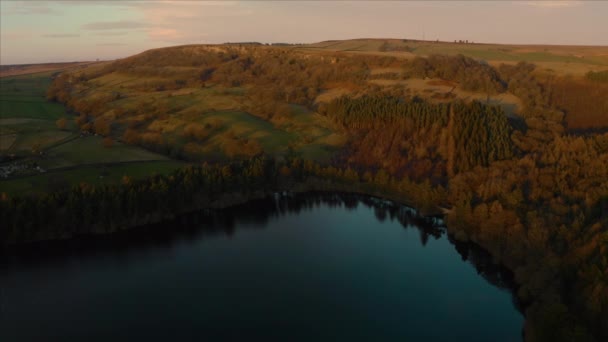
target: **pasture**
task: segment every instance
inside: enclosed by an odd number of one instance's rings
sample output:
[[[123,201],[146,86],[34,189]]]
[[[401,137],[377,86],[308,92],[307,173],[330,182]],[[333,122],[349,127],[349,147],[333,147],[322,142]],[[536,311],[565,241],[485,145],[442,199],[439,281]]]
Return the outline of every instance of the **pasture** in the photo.
[[[82,182],[101,184],[107,184],[118,181],[125,175],[135,178],[142,177],[155,172],[166,173],[182,165],[182,162],[171,160],[167,157],[135,146],[126,145],[114,140],[112,147],[104,147],[100,136],[81,134],[73,121],[74,116],[68,113],[61,104],[46,101],[46,90],[52,82],[51,76],[53,71],[33,74],[0,78],[0,172],[0,192],[19,194],[34,192],[42,192],[58,186],[68,186]],[[55,122],[61,118],[66,118],[67,126],[60,130]]]
[[[79,66],[83,67],[87,65],[93,64],[98,62],[70,62],[66,63],[56,63],[34,64],[8,65],[4,65],[0,66],[0,78],[4,77],[8,77],[22,75],[43,73],[51,71],[58,71]]]
[[[48,150],[38,163],[43,168],[49,170],[58,168],[92,164],[119,163],[141,161],[165,161],[170,158],[156,153],[151,152],[135,146],[114,142],[112,146],[107,148],[102,146],[102,138],[98,136],[80,136],[75,139],[66,142]]]
[[[54,121],[66,115],[62,105],[46,101],[45,92],[51,82],[50,73],[1,78],[0,83],[0,125],[3,144],[1,150],[7,153],[19,155],[27,155],[34,151],[40,151],[57,142],[67,138],[73,133],[58,130]],[[7,145],[10,140],[11,144]]]

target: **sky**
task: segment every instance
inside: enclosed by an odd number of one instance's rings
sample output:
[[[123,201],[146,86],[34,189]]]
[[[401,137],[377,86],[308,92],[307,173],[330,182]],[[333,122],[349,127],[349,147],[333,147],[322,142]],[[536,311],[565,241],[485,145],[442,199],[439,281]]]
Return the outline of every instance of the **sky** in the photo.
[[[68,0],[62,1],[0,0],[0,64],[16,64],[116,59],[124,57],[152,48],[177,45],[253,41],[268,43],[278,42],[309,43],[333,39],[370,38],[399,38],[453,41],[462,39],[477,42],[527,44],[608,45],[608,1],[524,1],[303,1],[184,1]]]

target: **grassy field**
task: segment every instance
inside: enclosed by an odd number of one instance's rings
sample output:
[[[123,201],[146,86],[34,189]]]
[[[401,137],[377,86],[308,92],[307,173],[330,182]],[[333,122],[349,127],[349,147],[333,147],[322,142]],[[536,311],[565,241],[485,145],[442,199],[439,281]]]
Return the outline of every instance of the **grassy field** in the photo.
[[[4,77],[8,77],[22,75],[26,75],[40,73],[45,73],[51,71],[58,71],[76,67],[80,66],[82,67],[88,65],[98,63],[96,62],[69,62],[67,63],[56,63],[36,64],[14,65],[4,65],[0,66],[0,78]]]
[[[33,192],[42,192],[58,186],[66,186],[83,182],[99,184],[116,182],[126,175],[134,178],[143,177],[152,173],[167,173],[185,163],[171,160],[167,157],[138,147],[115,142],[109,148],[102,145],[102,137],[91,135],[81,135],[73,121],[73,116],[67,113],[62,105],[49,102],[45,98],[46,90],[51,83],[51,71],[33,74],[0,78],[0,155],[6,160],[0,163],[0,168],[9,169],[17,165],[19,170],[10,174],[7,178],[0,178],[0,191],[12,194],[21,194]],[[57,127],[56,122],[59,118],[66,118],[69,122],[63,130]]]
[[[521,61],[531,62],[559,74],[580,76],[589,71],[608,70],[608,47],[596,46],[567,46],[533,45],[468,44],[463,43],[426,41],[394,39],[355,39],[340,41],[329,41],[306,45],[296,48],[308,51],[338,51],[356,53],[381,54],[408,59],[417,56],[427,56],[435,54],[448,55],[455,55],[460,54],[477,59],[484,60],[494,65],[502,63],[515,63]]]
[[[109,148],[102,147],[102,138],[98,136],[86,136],[77,138],[46,151],[44,158],[40,159],[38,163],[43,168],[48,170],[72,166],[81,165],[107,163],[115,163],[139,161],[165,161],[170,159],[165,156],[145,150],[141,148],[116,142]]]
[[[15,138],[3,138],[4,143],[1,150],[12,154],[25,155],[35,150],[42,150],[74,133],[58,130],[54,121],[66,115],[62,105],[46,101],[45,92],[51,82],[51,72],[32,75],[26,75],[4,78],[0,79],[0,124],[2,136],[8,135]],[[8,146],[8,141],[12,142]]]

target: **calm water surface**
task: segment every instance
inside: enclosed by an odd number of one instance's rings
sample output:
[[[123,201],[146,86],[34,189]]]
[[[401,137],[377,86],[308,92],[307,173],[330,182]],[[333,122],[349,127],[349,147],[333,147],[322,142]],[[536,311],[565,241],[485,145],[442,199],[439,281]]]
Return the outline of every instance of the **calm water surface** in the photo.
[[[222,211],[185,216],[178,221],[150,227],[116,237],[39,246],[27,253],[5,253],[0,264],[0,341],[129,341],[136,340],[173,341],[274,340],[375,341],[520,341],[523,318],[513,303],[511,294],[504,286],[504,278],[480,251],[465,245],[454,246],[442,229],[413,218],[411,209],[368,198],[342,195],[281,196]]]

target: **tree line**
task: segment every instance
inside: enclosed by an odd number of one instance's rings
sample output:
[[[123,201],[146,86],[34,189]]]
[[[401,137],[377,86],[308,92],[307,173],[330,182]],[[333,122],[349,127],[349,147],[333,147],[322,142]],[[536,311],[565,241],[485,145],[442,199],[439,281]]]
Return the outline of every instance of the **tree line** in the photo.
[[[4,193],[0,196],[0,218],[4,224],[0,227],[0,243],[5,244],[19,243],[42,240],[60,239],[83,235],[108,233],[156,222],[200,209],[233,205],[235,198],[244,201],[274,191],[282,191],[300,187],[311,190],[337,190],[356,189],[364,193],[385,193],[397,198],[406,198],[427,212],[433,212],[437,203],[441,203],[445,197],[444,190],[427,183],[418,184],[406,178],[396,179],[381,170],[375,173],[358,171],[352,168],[338,168],[296,158],[279,160],[259,155],[252,158],[228,164],[198,164],[178,169],[168,175],[155,175],[136,181],[124,175],[121,184],[92,185],[85,183],[57,189],[45,194],[22,196],[9,196]]]

